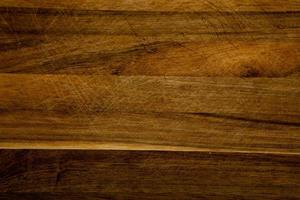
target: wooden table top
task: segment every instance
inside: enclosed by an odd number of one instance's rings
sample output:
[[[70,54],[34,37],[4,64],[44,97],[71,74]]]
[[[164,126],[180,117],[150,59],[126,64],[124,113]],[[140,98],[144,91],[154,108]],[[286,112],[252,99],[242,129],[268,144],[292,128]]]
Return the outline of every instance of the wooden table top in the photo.
[[[45,1],[25,0],[0,0],[0,199],[219,199],[289,199],[293,200],[300,199],[300,0],[294,0],[136,0],[49,0]]]

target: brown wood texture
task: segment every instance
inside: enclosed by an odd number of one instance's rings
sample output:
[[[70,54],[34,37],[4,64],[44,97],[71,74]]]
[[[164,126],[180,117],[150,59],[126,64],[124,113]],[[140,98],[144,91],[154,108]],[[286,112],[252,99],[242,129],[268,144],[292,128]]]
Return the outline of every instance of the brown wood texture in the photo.
[[[252,79],[222,78],[156,77],[126,77],[55,75],[6,75],[1,75],[0,92],[3,97],[0,101],[1,118],[1,144],[8,147],[18,147],[36,145],[49,147],[59,145],[86,148],[158,149],[181,150],[224,149],[229,150],[234,149],[240,151],[248,150],[253,151],[288,152],[299,153],[300,147],[299,129],[300,95],[300,82],[298,78],[271,79],[267,78]]]
[[[130,75],[215,76],[254,77],[278,77],[299,75],[300,44],[300,12],[287,10],[279,12],[245,11],[236,11],[233,6],[231,11],[218,11],[181,12],[169,11],[141,10],[90,10],[59,8],[4,7],[0,6],[0,12],[1,64],[0,73],[70,74]],[[288,63],[285,58],[289,57]]]
[[[46,1],[26,0],[0,0],[0,149],[0,178],[0,199],[202,199],[247,199],[252,200],[261,199],[300,200],[300,66],[300,0],[294,0],[146,0],[50,0]]]
[[[68,199],[173,199],[283,199],[298,199],[300,194],[300,162],[299,155],[276,155],[227,153],[191,152],[158,152],[136,151],[26,151],[0,151],[2,184],[0,186],[1,198],[19,199],[21,195],[23,199],[54,199],[64,197]]]
[[[114,1],[106,0],[78,0],[70,2],[71,1],[51,0],[45,1],[23,0],[2,0],[0,5],[4,7],[17,7],[40,8],[72,9],[99,10],[112,10],[155,11],[168,11],[185,12],[208,11],[259,11],[263,12],[290,11],[300,11],[300,0],[262,0],[258,1],[242,0],[207,0],[203,1],[193,0],[174,0],[171,2],[167,0],[150,0],[146,1],[138,0],[134,1],[128,0],[118,0]]]

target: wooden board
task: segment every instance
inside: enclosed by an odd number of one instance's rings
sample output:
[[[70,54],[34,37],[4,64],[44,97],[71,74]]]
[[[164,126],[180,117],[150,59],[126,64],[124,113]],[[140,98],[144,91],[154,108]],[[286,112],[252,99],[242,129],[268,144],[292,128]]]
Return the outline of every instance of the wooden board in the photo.
[[[300,49],[300,12],[296,11],[289,12],[232,11],[233,12],[213,11],[185,12],[142,10],[104,10],[105,5],[101,10],[93,10],[49,8],[45,7],[37,8],[0,7],[1,18],[0,23],[0,57],[2,61],[0,72],[5,73],[66,74],[134,75],[211,76],[263,77],[277,77],[299,75]],[[284,59],[289,56],[289,63]]]
[[[0,199],[215,199],[289,199],[293,200],[300,199],[299,165],[300,143],[300,0],[172,0],[78,0],[74,1],[60,0],[37,1],[33,0],[0,0],[0,148],[5,150],[0,151]]]
[[[300,82],[298,78],[271,79],[267,78],[249,79],[228,78],[154,77],[126,77],[55,75],[2,75],[0,81],[0,95],[4,97],[0,100],[1,118],[0,137],[2,146],[16,148],[20,147],[75,148],[149,149],[166,150],[195,150],[200,151],[204,149],[221,150],[286,152],[295,153],[300,153],[300,115]]]
[[[44,199],[80,199],[172,199],[176,198],[181,199],[296,199],[300,196],[300,159],[299,155],[288,156],[280,155],[224,153],[169,152],[125,151],[14,151],[0,151],[2,183],[0,187],[0,198],[21,199],[39,198]]]

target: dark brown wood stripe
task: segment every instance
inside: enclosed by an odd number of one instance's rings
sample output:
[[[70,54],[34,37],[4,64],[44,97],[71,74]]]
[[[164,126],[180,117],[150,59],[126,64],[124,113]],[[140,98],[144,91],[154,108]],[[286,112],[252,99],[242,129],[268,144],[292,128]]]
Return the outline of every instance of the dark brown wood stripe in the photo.
[[[136,197],[134,196],[139,196],[133,194],[129,195],[125,193],[123,194],[107,194],[105,195],[97,193],[87,192],[67,193],[54,193],[48,192],[50,193],[41,192],[43,193],[0,193],[0,199],[3,200],[31,200],[35,199],[42,200],[54,200],[52,199],[59,200],[109,200],[118,198],[127,199],[132,199]],[[151,195],[151,197],[142,197],[144,198],[139,197],[139,199],[150,199],[162,197],[159,195]]]
[[[287,199],[297,199],[300,195],[300,167],[299,156],[293,155],[240,154],[236,153],[214,153],[204,152],[200,153],[182,152],[113,151],[43,151],[5,150],[0,152],[1,161],[0,166],[0,185],[1,197],[9,196],[14,197],[15,192],[25,193],[25,196],[38,197],[45,192],[45,199],[55,196],[60,200],[66,194],[71,193],[68,199],[76,199],[76,193],[91,193],[91,198],[110,199],[125,197],[132,199],[145,199],[149,198],[170,199],[178,198],[183,199]],[[56,196],[57,192],[61,195]]]
[[[3,8],[0,10],[2,21],[0,24],[0,29],[2,33],[16,33],[20,34],[24,33],[39,34],[93,34],[116,35],[129,35],[150,36],[165,34],[192,34],[196,35],[201,34],[246,34],[251,33],[256,37],[265,34],[299,34],[300,26],[299,20],[300,12],[272,12],[268,13],[260,12],[207,12],[191,13],[157,12],[118,11],[88,11],[66,10],[19,8]]]
[[[39,7],[41,8],[20,7],[22,6],[14,7],[6,7],[0,6],[0,13],[11,14],[17,15],[20,14],[26,14],[49,15],[61,15],[62,13],[67,16],[99,16],[113,15],[118,16],[134,16],[132,15],[145,16],[159,15],[166,16],[173,16],[190,14],[192,16],[199,15],[197,16],[206,15],[219,15],[230,16],[239,14],[252,16],[265,14],[266,15],[275,15],[294,14],[298,14],[300,11],[296,11],[291,9],[284,11],[265,11],[267,12],[259,11],[247,11],[225,10],[211,10],[195,11],[189,12],[187,11],[183,12],[179,10],[174,10],[170,11],[166,10],[165,11],[147,10],[107,10],[103,9],[99,10],[77,9],[55,8],[47,8]]]

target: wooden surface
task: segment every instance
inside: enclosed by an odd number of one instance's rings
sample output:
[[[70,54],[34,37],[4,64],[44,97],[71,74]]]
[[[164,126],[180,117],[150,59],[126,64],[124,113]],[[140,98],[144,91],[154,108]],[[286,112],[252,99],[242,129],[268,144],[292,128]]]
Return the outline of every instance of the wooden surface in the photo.
[[[300,168],[299,164],[300,148],[300,0],[172,0],[78,0],[74,1],[60,0],[37,1],[33,0],[0,0],[0,149],[0,195],[0,199],[215,199],[300,199]]]
[[[145,149],[168,150],[195,150],[200,151],[204,149],[223,150],[299,153],[300,149],[300,80],[296,78],[281,78],[273,79],[265,78],[253,79],[170,77],[119,77],[60,75],[6,75],[1,75],[0,92],[5,98],[0,99],[1,118],[1,145],[5,147],[21,148],[19,147],[58,148],[68,147],[79,148]]]
[[[5,150],[0,152],[2,183],[0,187],[0,198],[7,199],[36,199],[55,199],[63,197],[69,199],[199,199],[299,199],[300,191],[300,155],[272,155],[256,154],[193,152],[159,152],[137,151],[40,151]]]

